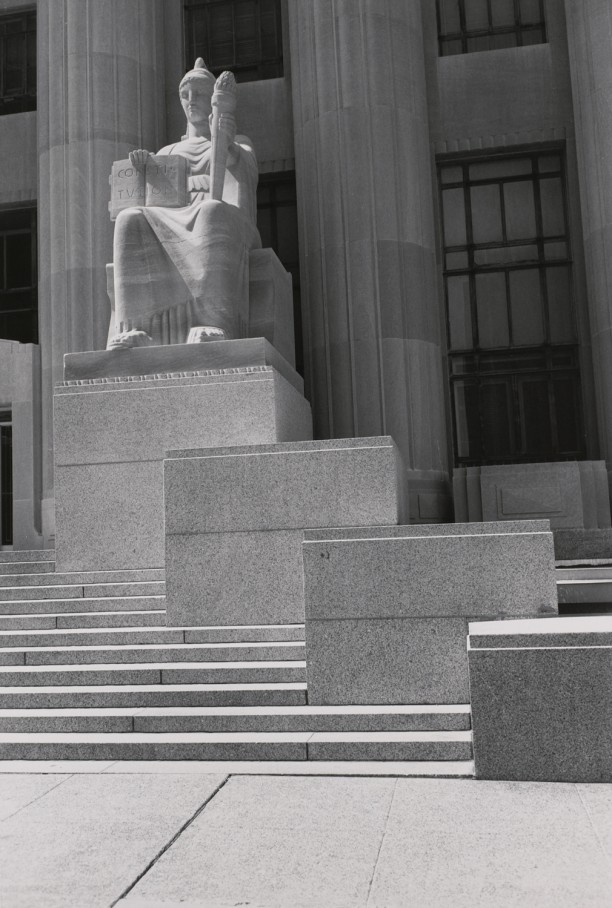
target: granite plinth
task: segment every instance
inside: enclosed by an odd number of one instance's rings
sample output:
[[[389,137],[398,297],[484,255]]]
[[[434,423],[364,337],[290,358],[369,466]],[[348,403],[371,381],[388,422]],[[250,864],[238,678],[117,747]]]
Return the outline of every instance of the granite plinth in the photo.
[[[397,449],[389,437],[297,442],[281,444],[171,452],[165,462],[165,474],[167,617],[172,625],[280,623],[304,621],[301,545],[304,528],[396,523],[399,516],[399,477],[401,470]]]
[[[163,460],[169,448],[256,444],[299,439],[311,436],[310,408],[298,389],[271,366],[259,366],[240,370],[213,370],[211,374],[185,374],[155,378],[113,377],[77,381],[57,386],[55,396],[56,522],[56,562],[58,570],[105,570],[164,566]]]
[[[502,524],[461,526],[453,533],[453,525],[421,527],[375,527],[364,529],[305,532],[303,549],[309,702],[316,704],[346,703],[461,702],[468,697],[466,639],[467,617],[555,614],[557,609],[552,536],[545,522],[515,522],[511,528]]]
[[[523,639],[520,628],[512,628],[506,633],[502,622],[495,636],[487,625],[471,624],[468,642],[470,681],[476,776],[480,778],[531,781],[612,782],[612,618],[598,618],[598,637],[589,645],[580,620],[566,619],[562,640],[555,646],[550,646],[548,621],[535,621],[527,642]],[[576,641],[572,642],[572,623],[576,623]],[[602,630],[602,622],[607,623],[607,631]]]
[[[180,344],[64,354],[64,381],[74,381],[116,377],[143,376],[155,377],[164,374],[196,371],[241,369],[262,366],[272,366],[299,391],[303,392],[303,380],[283,355],[262,336],[243,339],[211,341],[197,344]]]

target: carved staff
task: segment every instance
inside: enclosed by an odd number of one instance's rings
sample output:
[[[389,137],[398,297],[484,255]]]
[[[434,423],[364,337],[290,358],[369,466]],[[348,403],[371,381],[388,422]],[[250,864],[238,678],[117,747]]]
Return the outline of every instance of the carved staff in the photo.
[[[212,99],[211,144],[210,179],[210,200],[222,200],[227,158],[230,146],[234,139],[236,130],[235,112],[236,106],[236,83],[232,72],[223,72],[216,81]]]

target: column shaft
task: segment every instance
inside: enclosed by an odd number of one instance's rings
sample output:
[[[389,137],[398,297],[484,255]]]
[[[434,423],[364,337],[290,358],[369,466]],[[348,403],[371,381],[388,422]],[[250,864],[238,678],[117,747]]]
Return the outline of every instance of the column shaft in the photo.
[[[609,475],[612,468],[612,57],[609,50],[612,45],[612,8],[608,0],[566,0],[565,4],[574,112],[587,278],[598,424],[601,455],[607,462]]]
[[[108,212],[109,188],[108,178],[113,160],[123,158],[132,148],[144,147],[155,151],[164,140],[163,11],[160,0],[47,0],[38,7],[39,238],[39,299],[43,394],[43,476],[46,536],[51,534],[50,502],[53,492],[52,421],[52,385],[61,379],[63,353],[103,348],[110,318],[104,265],[112,259],[112,227]]]
[[[447,442],[440,340],[439,298],[436,278],[433,189],[420,0],[309,0],[289,0],[292,78],[308,384],[319,438],[391,434],[399,446],[408,471],[447,471]]]

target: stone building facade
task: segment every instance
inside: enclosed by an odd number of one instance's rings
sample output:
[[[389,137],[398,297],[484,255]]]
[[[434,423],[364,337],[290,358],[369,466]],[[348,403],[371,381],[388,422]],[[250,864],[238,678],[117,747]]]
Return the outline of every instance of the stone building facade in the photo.
[[[52,388],[61,378],[64,353],[104,348],[109,318],[105,265],[113,258],[108,179],[112,163],[138,147],[155,150],[181,137],[184,125],[176,87],[197,54],[214,70],[233,68],[239,81],[238,127],[255,142],[260,168],[260,230],[294,276],[299,356],[318,438],[392,435],[402,454],[411,522],[549,517],[558,528],[604,528],[610,525],[608,472],[612,467],[612,350],[610,285],[612,264],[612,9],[606,0],[136,0],[0,0],[0,235],[3,256],[0,298],[0,402],[3,545],[30,549],[53,546]]]

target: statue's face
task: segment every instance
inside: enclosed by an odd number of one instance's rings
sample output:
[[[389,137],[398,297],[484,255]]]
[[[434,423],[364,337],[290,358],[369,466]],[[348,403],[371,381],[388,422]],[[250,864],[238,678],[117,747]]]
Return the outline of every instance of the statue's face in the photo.
[[[187,118],[188,122],[195,126],[207,125],[209,116],[212,112],[211,95],[211,88],[203,80],[197,79],[193,79],[184,83],[180,90],[180,99]]]

